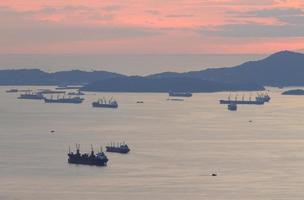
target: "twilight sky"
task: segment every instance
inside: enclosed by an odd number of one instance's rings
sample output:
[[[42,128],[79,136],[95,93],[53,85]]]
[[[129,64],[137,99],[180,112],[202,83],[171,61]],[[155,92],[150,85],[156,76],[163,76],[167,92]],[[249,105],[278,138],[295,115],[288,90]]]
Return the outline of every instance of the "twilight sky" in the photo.
[[[144,54],[190,54],[195,53],[216,54],[266,54],[285,49],[294,50],[304,49],[304,0],[119,0],[12,0],[10,1],[0,1],[0,54]]]

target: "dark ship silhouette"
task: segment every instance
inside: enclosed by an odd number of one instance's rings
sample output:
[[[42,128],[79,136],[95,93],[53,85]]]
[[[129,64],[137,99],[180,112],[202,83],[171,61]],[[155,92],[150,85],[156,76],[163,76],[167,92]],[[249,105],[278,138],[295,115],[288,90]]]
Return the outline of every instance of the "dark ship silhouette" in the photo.
[[[101,149],[99,153],[95,154],[92,146],[90,155],[87,153],[81,154],[80,151],[80,144],[76,144],[76,153],[71,152],[69,148],[68,159],[68,163],[73,164],[93,165],[98,166],[106,166],[108,161],[108,159],[107,157]]]
[[[107,108],[118,108],[118,104],[117,101],[112,98],[108,101],[104,98],[102,99],[100,99],[92,103],[93,108],[94,107]]]
[[[250,100],[245,100],[243,96],[241,100],[239,100],[237,99],[237,95],[235,96],[235,100],[231,99],[229,95],[228,100],[219,100],[220,104],[239,104],[256,105],[264,105],[264,103],[268,102],[272,99],[271,98],[266,92],[265,94],[261,93],[262,94],[258,94],[255,98],[255,100],[252,100],[250,96],[249,99]]]
[[[110,145],[106,146],[106,151],[109,152],[124,153],[128,153],[130,150],[127,144],[123,143],[124,144],[120,144],[116,146],[115,147],[115,143],[111,143]]]
[[[188,92],[169,92],[169,96],[178,97],[192,97],[192,93]]]
[[[7,92],[5,93],[17,93],[18,91],[18,89],[10,89],[5,91]]]
[[[51,97],[52,98],[44,98],[45,103],[68,103],[79,104],[83,102],[84,98],[76,97],[71,97],[65,98],[64,95],[61,99],[60,97],[55,98]]]
[[[40,93],[39,92],[35,93],[29,92],[25,92],[25,93],[20,95],[18,98],[19,99],[27,99],[36,100],[40,100],[44,99],[44,96]]]
[[[228,104],[228,110],[232,111],[236,111],[237,109],[237,104],[233,103],[229,103],[231,104]]]
[[[262,94],[258,94],[258,96],[256,98],[257,101],[261,101],[268,102],[272,99],[271,98],[267,93],[260,93]]]

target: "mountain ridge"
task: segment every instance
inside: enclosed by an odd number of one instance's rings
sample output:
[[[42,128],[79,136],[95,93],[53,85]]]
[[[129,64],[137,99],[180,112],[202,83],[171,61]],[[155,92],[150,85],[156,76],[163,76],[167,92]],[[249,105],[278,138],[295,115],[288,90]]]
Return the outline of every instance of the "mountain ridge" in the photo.
[[[4,69],[6,70],[0,70],[0,85],[63,85],[67,84],[72,85],[82,85],[87,84],[93,81],[101,80],[111,78],[117,77],[121,77],[126,76],[121,74],[104,71],[94,71],[90,72],[78,70],[62,71],[49,73],[43,71],[39,69],[14,69],[10,70]]]
[[[122,74],[103,71],[83,71],[79,70],[63,71],[54,72],[50,73],[37,69],[7,70],[0,70],[0,85],[84,85],[84,90],[99,91],[127,91],[148,92],[157,91],[161,92],[176,91],[204,92],[221,91],[250,90],[263,90],[265,86],[275,86],[279,87],[288,86],[304,86],[304,54],[290,51],[280,51],[258,61],[249,61],[233,67],[217,68],[209,68],[204,70],[179,73],[175,72],[166,72],[144,76],[127,76]]]
[[[83,90],[88,91],[116,92],[167,92],[171,91],[180,92],[185,92],[185,91],[194,93],[205,92],[233,91],[249,91],[264,90],[264,87],[256,84],[242,84],[244,85],[229,83],[223,83],[194,78],[180,77],[159,79],[153,78],[149,78],[138,76],[129,76],[131,77],[116,78],[103,80],[94,82],[83,87]]]
[[[280,87],[285,86],[293,86],[304,85],[304,80],[302,74],[304,74],[304,54],[290,51],[280,51],[269,56],[264,59],[256,61],[249,61],[239,65],[231,67],[219,68],[210,68],[198,71],[192,71],[181,73],[170,73],[168,77],[187,77],[200,78],[206,80],[219,81],[231,83],[254,83],[259,84],[265,86],[276,86]],[[163,72],[165,73],[153,74],[147,77],[159,77],[166,78],[168,73],[169,72]],[[286,64],[292,67],[287,68]]]

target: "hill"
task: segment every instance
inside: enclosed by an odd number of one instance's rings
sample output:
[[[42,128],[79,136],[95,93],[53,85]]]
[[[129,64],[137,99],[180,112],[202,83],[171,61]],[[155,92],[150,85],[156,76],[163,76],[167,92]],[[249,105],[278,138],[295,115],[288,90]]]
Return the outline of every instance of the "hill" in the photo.
[[[186,77],[197,78],[212,81],[217,81],[222,82],[239,84],[246,83],[254,83],[259,85],[268,86],[304,86],[304,54],[300,53],[293,52],[287,51],[283,51],[274,54],[264,59],[257,61],[250,61],[240,65],[228,68],[220,68],[208,69],[200,71],[196,71],[183,73],[168,73],[168,72],[147,76],[153,78],[161,77],[162,78],[182,77]]]
[[[294,90],[288,90],[282,93],[282,95],[304,95],[304,90],[300,89],[296,89]]]
[[[83,90],[92,91],[115,92],[167,92],[171,91],[182,92],[186,91],[189,92],[207,92],[230,91],[243,91],[264,90],[264,87],[254,84],[242,84],[224,83],[211,81],[195,78],[184,77],[166,78],[151,78],[135,76],[130,77],[126,77],[110,79],[98,81],[92,83],[84,86]]]
[[[0,85],[84,85],[84,90],[97,91],[130,92],[159,92],[178,91],[201,92],[229,91],[244,90],[263,90],[265,86],[275,86],[279,87],[286,86],[304,86],[304,54],[288,51],[281,51],[259,61],[250,61],[234,67],[208,69],[199,71],[192,71],[183,73],[167,72],[145,76],[127,76],[120,74],[103,71],[95,71],[89,72],[77,70],[49,73],[36,69],[10,70],[0,70]]]
[[[103,71],[95,71],[89,72],[76,70],[68,71],[64,71],[52,73],[48,73],[37,69],[22,69],[20,70],[0,70],[0,85],[82,85],[90,83],[99,80],[110,79],[108,78],[124,77],[124,75]]]

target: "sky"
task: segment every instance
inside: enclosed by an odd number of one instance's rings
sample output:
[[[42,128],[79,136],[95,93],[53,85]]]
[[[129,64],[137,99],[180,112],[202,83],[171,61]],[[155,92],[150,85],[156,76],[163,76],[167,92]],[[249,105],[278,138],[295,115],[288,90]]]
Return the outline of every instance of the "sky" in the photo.
[[[181,54],[218,54],[222,55],[241,54],[261,54],[265,55],[284,50],[304,50],[304,0],[25,0],[0,1],[0,54],[5,55],[9,54],[46,55],[87,55],[106,54],[117,55],[130,54],[141,55],[150,54],[154,55]],[[8,63],[12,66],[31,65],[35,60],[31,62],[21,62],[22,60],[13,61],[18,58],[13,58],[0,63],[1,67]],[[240,58],[238,62],[243,61],[245,57]],[[46,61],[46,65],[51,63]]]

